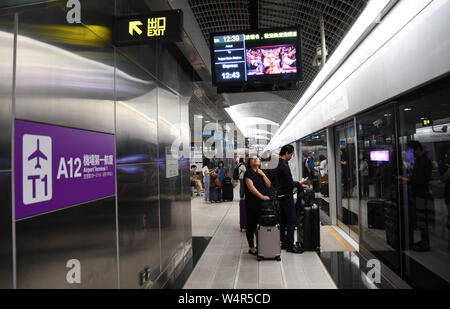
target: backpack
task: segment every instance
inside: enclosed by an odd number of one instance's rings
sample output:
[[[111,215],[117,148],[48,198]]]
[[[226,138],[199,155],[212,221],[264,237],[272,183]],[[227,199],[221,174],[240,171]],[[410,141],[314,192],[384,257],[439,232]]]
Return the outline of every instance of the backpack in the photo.
[[[241,163],[234,169],[233,176],[233,180],[237,181],[238,179],[239,181],[239,168],[241,167],[242,163]]]

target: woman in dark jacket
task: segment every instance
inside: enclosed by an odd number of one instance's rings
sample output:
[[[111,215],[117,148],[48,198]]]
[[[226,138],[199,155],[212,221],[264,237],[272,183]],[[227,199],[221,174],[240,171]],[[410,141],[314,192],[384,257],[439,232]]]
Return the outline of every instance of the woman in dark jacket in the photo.
[[[247,229],[246,234],[249,245],[249,253],[253,255],[257,255],[257,251],[254,242],[254,235],[256,232],[260,209],[260,205],[262,201],[270,201],[268,190],[271,186],[271,182],[260,168],[262,163],[258,157],[253,157],[248,159],[247,168],[244,177],[245,185],[245,195],[247,219]]]

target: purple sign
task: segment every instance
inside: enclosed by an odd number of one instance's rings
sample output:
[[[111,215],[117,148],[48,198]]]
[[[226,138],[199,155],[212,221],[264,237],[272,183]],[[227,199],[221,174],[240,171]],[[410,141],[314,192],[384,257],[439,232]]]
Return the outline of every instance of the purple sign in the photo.
[[[389,162],[390,160],[390,155],[388,150],[381,150],[377,151],[371,151],[370,153],[370,157],[371,161],[378,162]]]
[[[14,164],[15,186],[15,216],[16,220],[111,196],[115,194],[115,135],[18,120],[15,120],[15,147]]]

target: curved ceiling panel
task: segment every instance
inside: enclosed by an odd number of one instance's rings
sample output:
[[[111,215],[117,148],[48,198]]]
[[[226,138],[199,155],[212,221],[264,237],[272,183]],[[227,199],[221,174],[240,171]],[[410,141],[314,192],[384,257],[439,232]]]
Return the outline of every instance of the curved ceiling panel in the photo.
[[[271,92],[272,93],[229,94],[224,96],[229,106],[234,107],[230,114],[236,123],[235,115],[240,117],[239,122],[243,125],[255,127],[255,123],[242,123],[242,118],[253,116],[257,118],[262,118],[279,124],[283,122],[285,118],[293,107],[300,99],[318,73],[319,69],[313,65],[313,60],[316,54],[316,48],[321,45],[319,21],[321,13],[324,17],[326,41],[330,57],[368,3],[368,0],[280,0],[258,0],[258,20],[260,28],[292,26],[296,25],[302,28],[302,60],[304,76],[304,80],[300,85],[298,90]],[[189,4],[202,32],[207,44],[209,45],[209,35],[213,32],[221,32],[237,30],[245,30],[250,28],[250,0],[188,0]],[[267,108],[266,104],[272,106]],[[249,108],[253,108],[250,112]]]

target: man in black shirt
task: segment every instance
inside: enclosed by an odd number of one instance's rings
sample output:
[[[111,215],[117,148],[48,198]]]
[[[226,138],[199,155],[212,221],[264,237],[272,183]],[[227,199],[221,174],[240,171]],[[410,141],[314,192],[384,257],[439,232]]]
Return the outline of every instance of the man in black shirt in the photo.
[[[440,181],[445,184],[445,186],[444,197],[447,208],[447,228],[450,232],[450,148],[446,153],[444,162],[441,163],[439,168],[440,176]],[[450,238],[448,238],[448,248],[450,251]]]
[[[432,165],[431,161],[427,156],[425,151],[421,143],[416,141],[410,141],[407,146],[407,149],[414,152],[414,164],[412,174],[409,178],[405,177],[399,177],[399,180],[408,184],[408,194],[410,194],[414,201],[414,205],[409,206],[413,208],[410,212],[409,237],[412,244],[413,250],[421,252],[429,251],[430,247],[428,221],[429,211],[430,205],[432,201],[432,197],[429,188],[429,183],[432,178]],[[419,242],[414,243],[414,221],[416,221],[417,226],[420,230],[421,238]]]
[[[293,158],[295,148],[291,145],[286,145],[281,149],[279,163],[277,168],[278,184],[278,192],[277,196],[280,208],[280,237],[283,249],[288,250],[286,252],[302,254],[303,250],[294,246],[294,234],[297,223],[296,211],[293,196],[293,190],[296,186],[299,190],[303,190],[302,185],[308,181],[303,179],[299,182],[294,182],[292,176],[288,163]]]

